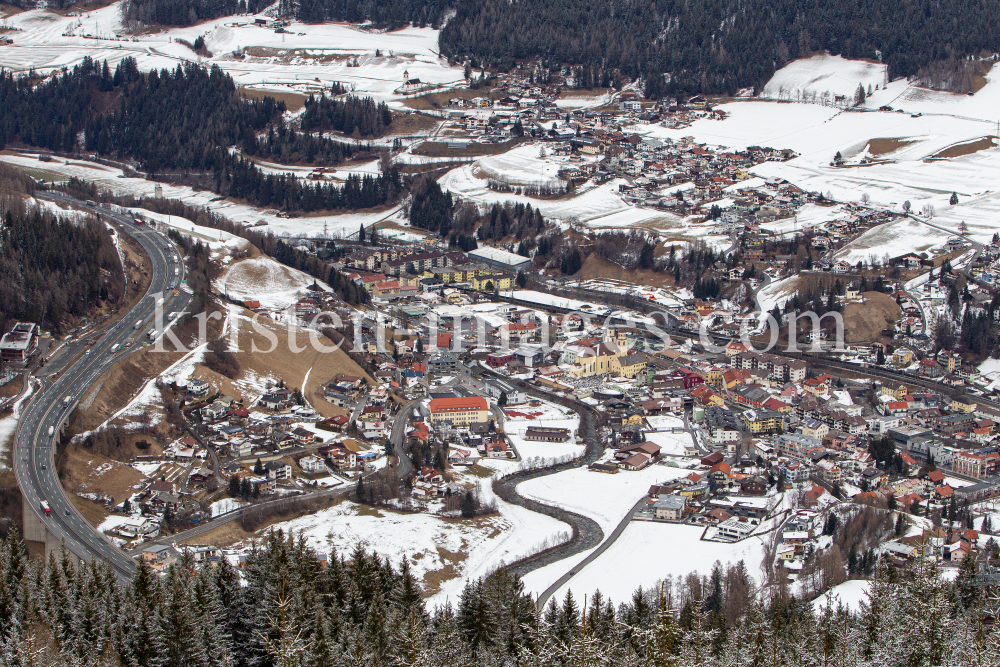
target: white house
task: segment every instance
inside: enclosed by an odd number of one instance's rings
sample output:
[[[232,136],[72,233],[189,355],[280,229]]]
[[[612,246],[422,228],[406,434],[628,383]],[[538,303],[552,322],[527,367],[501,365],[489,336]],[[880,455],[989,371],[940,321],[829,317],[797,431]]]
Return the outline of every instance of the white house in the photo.
[[[312,454],[310,454],[301,458],[298,463],[304,472],[313,474],[318,473],[327,472],[328,470],[324,460],[320,457]]]

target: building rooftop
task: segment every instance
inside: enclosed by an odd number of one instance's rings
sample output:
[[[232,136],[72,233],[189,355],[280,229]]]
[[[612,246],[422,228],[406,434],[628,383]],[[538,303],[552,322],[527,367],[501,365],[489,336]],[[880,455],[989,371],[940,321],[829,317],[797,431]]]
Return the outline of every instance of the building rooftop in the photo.
[[[485,261],[513,266],[530,263],[530,259],[520,255],[492,247],[482,247],[467,253],[471,256]]]
[[[430,402],[430,409],[432,413],[464,409],[471,410],[487,410],[487,403],[485,398],[481,396],[463,396],[465,397],[443,398],[433,398]]]

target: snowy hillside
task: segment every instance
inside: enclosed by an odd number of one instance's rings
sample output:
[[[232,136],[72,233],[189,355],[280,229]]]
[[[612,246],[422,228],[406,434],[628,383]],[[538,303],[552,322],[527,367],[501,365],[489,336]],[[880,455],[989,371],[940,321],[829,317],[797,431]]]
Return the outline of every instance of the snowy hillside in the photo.
[[[232,298],[241,301],[258,300],[263,308],[278,310],[289,307],[305,294],[306,288],[316,282],[312,276],[283,265],[266,256],[261,256],[256,258],[242,260],[230,267],[215,283],[215,288]]]
[[[837,96],[843,96],[849,103],[852,99],[860,83],[867,92],[868,88],[881,87],[887,83],[887,65],[853,60],[848,60],[840,56],[820,55],[794,61],[777,71],[764,87],[760,94],[763,98],[797,101],[809,100],[834,102]]]

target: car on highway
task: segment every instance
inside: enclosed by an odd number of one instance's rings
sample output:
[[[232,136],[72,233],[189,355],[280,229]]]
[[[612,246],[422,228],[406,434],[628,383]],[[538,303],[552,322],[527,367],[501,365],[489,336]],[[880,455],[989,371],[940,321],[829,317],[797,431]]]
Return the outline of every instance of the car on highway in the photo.
[[[65,510],[65,515],[68,516],[70,515],[70,510],[66,509],[68,510]]]

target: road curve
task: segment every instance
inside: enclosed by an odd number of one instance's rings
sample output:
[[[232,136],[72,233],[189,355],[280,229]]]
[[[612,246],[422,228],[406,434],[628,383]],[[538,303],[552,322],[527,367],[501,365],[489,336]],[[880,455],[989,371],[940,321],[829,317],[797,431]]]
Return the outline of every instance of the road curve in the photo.
[[[403,480],[409,476],[413,468],[412,462],[404,450],[405,432],[409,417],[412,412],[420,403],[419,399],[410,401],[401,407],[394,418],[391,429],[390,438],[397,461],[395,468],[395,474],[398,479]]]
[[[554,402],[577,411],[581,418],[579,433],[586,443],[586,453],[583,458],[549,467],[518,472],[493,481],[493,491],[506,501],[557,519],[572,526],[572,534],[570,539],[559,545],[519,560],[506,566],[506,570],[518,576],[522,576],[541,567],[554,563],[600,545],[604,539],[604,534],[599,525],[592,519],[583,515],[527,498],[518,493],[517,486],[524,481],[579,467],[597,460],[604,451],[603,441],[599,432],[603,417],[589,406],[566,397],[543,391],[522,381],[517,381],[517,385],[530,395]],[[496,377],[503,377],[484,367],[484,371]]]
[[[135,568],[135,562],[86,521],[60,484],[55,467],[53,440],[49,435],[49,428],[58,429],[72,407],[110,366],[142,346],[122,347],[129,339],[146,331],[161,294],[164,298],[163,311],[181,312],[188,304],[189,294],[181,289],[175,296],[168,286],[183,279],[184,266],[172,244],[162,235],[148,227],[136,227],[130,219],[100,205],[88,205],[60,192],[37,193],[39,198],[72,204],[118,222],[118,229],[137,239],[152,262],[152,275],[148,291],[133,308],[104,330],[92,333],[88,338],[100,338],[88,350],[83,340],[65,345],[57,360],[44,368],[46,376],[58,373],[56,380],[41,379],[42,386],[24,409],[15,436],[13,461],[16,475],[25,503],[68,550],[83,560],[102,559],[108,561],[120,579],[130,577]],[[45,516],[41,508],[42,500],[49,504],[51,515]],[[64,406],[64,398],[69,397],[72,404]]]
[[[646,504],[647,498],[643,495],[620,521],[610,535],[579,563],[568,572],[563,575],[540,594],[535,602],[539,610],[543,608],[554,593],[569,582],[572,578],[606,551],[617,539],[631,522],[636,512]]]

